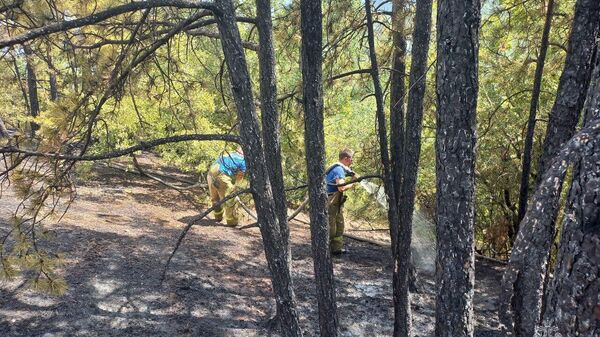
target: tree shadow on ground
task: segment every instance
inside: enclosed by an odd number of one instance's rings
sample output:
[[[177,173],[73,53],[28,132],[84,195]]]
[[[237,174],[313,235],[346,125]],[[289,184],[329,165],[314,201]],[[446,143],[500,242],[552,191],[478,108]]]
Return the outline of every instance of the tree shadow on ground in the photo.
[[[186,223],[179,222],[195,217],[179,193],[136,176],[114,175],[100,181],[90,181],[63,222],[51,228],[56,238],[39,244],[47,250],[65,252],[66,260],[60,272],[69,284],[68,292],[60,297],[41,294],[18,287],[19,281],[0,283],[0,336],[12,337],[107,336],[277,336],[265,323],[274,315],[275,305],[259,230],[255,228],[241,231],[204,218],[189,232],[171,263],[163,283],[160,279],[166,261]],[[348,239],[350,254],[334,259],[341,333],[345,336],[391,335],[393,316],[391,281],[392,265],[388,249]],[[306,336],[317,335],[317,309],[309,228],[292,223],[293,276],[301,324]],[[429,290],[413,301],[416,324],[422,331],[431,330],[434,322],[433,298],[433,282],[431,276],[424,276]],[[495,337],[493,328],[482,317],[477,319],[476,337]],[[10,226],[0,218],[0,232]],[[494,279],[489,279],[488,286],[493,286]],[[476,296],[476,311],[480,307]],[[485,272],[477,276],[487,277]]]
[[[46,333],[69,336],[84,335],[93,336],[130,336],[134,334],[148,336],[165,336],[174,331],[196,335],[225,336],[227,331],[249,329],[259,331],[261,322],[256,320],[255,312],[264,313],[269,311],[268,282],[261,268],[253,268],[227,254],[230,247],[234,248],[229,240],[210,239],[194,233],[190,233],[174,260],[164,284],[160,285],[160,276],[168,253],[181,229],[169,229],[159,222],[150,223],[142,219],[127,219],[132,223],[144,228],[144,234],[137,236],[123,235],[112,232],[102,232],[66,226],[55,229],[57,237],[54,243],[46,245],[46,249],[60,249],[76,263],[67,263],[62,273],[71,287],[63,297],[55,297],[23,290],[13,291],[2,288],[2,312],[3,320],[0,324],[0,336],[40,336]],[[244,250],[243,255],[251,262],[261,255],[260,247]],[[20,317],[14,321],[9,319],[15,314]],[[211,274],[215,271],[219,272],[219,276]]]

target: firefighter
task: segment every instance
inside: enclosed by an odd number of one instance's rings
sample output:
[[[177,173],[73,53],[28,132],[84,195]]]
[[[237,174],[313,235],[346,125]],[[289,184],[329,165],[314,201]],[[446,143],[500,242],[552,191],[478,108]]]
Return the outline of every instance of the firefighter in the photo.
[[[353,187],[353,183],[341,186],[337,186],[345,183],[356,180],[356,174],[350,168],[353,161],[353,151],[346,148],[339,152],[339,161],[328,168],[326,172],[326,178],[328,198],[328,204],[330,248],[332,255],[340,255],[348,252],[344,247],[343,240],[344,227],[343,206],[347,198],[344,192]]]
[[[207,179],[211,200],[214,205],[231,193],[242,183],[246,170],[246,164],[242,148],[238,146],[235,152],[230,153],[228,152],[223,153],[211,166],[208,174]],[[217,207],[214,211],[214,217],[216,221],[222,221],[224,214],[227,225],[235,226],[239,223],[237,211],[238,205],[235,199],[227,200],[223,206]]]

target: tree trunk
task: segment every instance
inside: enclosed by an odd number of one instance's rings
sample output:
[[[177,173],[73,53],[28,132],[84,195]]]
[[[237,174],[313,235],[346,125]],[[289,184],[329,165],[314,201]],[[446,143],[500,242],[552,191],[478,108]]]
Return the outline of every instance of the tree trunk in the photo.
[[[600,291],[600,140],[597,136],[584,146],[582,156],[575,169],[562,227],[561,243],[553,279],[546,293],[548,299],[542,325],[538,329],[536,336],[542,337],[567,336],[597,336],[600,332],[600,299],[598,295]],[[600,62],[597,62],[589,91],[584,125],[589,126],[600,122]]]
[[[437,23],[437,127],[436,136],[437,240],[436,280],[437,284],[436,309],[436,336],[473,336],[473,307],[472,303],[474,278],[474,224],[476,117],[478,86],[478,39],[480,16],[480,4],[478,0],[461,1],[457,0],[440,0],[438,4]]]
[[[290,255],[289,236],[289,231],[287,217],[287,205],[284,185],[280,145],[280,133],[279,116],[277,108],[277,94],[275,64],[275,56],[272,33],[271,0],[256,0],[257,14],[256,18],[259,35],[259,56],[260,84],[261,113],[263,137],[267,166],[274,196],[275,196],[275,203],[283,241],[283,246],[286,247],[286,253]],[[288,260],[292,257],[288,256]]]
[[[403,167],[403,176],[399,199],[399,214],[400,220],[397,252],[394,257],[397,268],[398,287],[394,296],[397,300],[395,304],[395,315],[394,336],[408,337],[412,335],[412,323],[410,301],[410,288],[414,278],[410,275],[415,273],[411,257],[411,247],[412,221],[414,209],[416,184],[421,144],[421,135],[423,115],[423,102],[426,86],[427,61],[431,29],[432,0],[417,0],[414,26],[412,56],[410,74],[409,92],[404,147],[401,160],[405,163]]]
[[[576,126],[580,118],[580,113],[584,103],[590,78],[593,52],[600,24],[600,2],[596,0],[577,0],[575,7],[575,13],[564,68],[560,80],[555,103],[551,111],[543,145],[543,150],[539,163],[537,184],[542,175],[549,166],[552,159],[565,142],[575,133]]]
[[[499,316],[502,323],[509,322],[513,317],[515,307],[526,308],[514,323],[521,323],[539,320],[539,310],[541,303],[543,284],[537,279],[531,279],[532,275],[524,271],[545,269],[547,262],[545,256],[530,254],[531,251],[544,244],[548,239],[547,223],[553,221],[552,214],[547,210],[560,196],[559,190],[569,165],[583,156],[590,153],[590,147],[594,146],[597,152],[600,130],[600,119],[596,118],[589,126],[577,134],[567,143],[555,158],[552,165],[547,171],[533,197],[525,217],[522,223],[508,268],[505,272],[502,283],[503,289],[499,311]],[[507,336],[519,334],[526,337],[522,324],[512,326],[505,326]],[[533,311],[534,307],[524,307],[525,296],[539,299],[533,304],[537,306],[537,312]],[[533,240],[527,241],[521,239],[525,232],[532,235]],[[565,224],[569,225],[572,220],[567,211],[565,219]],[[555,304],[551,300],[547,309],[551,311]],[[534,291],[533,296],[528,295],[526,291]],[[517,285],[521,286],[512,289],[507,286]],[[533,337],[535,330],[535,326],[530,330]],[[576,188],[580,188],[579,182],[575,180]],[[590,184],[591,191],[598,188]],[[568,235],[566,228],[564,233]],[[573,302],[567,305],[573,306]],[[516,330],[519,326],[522,330]]]
[[[537,58],[529,115],[523,153],[522,162],[521,182],[520,187],[517,222],[513,224],[513,228],[509,239],[514,242],[514,238],[518,231],[518,227],[524,216],[527,207],[527,203],[529,188],[529,178],[531,171],[531,158],[535,125],[539,98],[541,90],[541,84],[550,31],[554,5],[554,0],[549,0],[542,37],[539,54]]]
[[[305,144],[309,191],[311,239],[317,290],[320,335],[326,337],[338,336],[338,325],[333,270],[329,246],[329,235],[325,173],[325,151],[324,142],[322,79],[322,13],[321,0],[303,0],[300,3],[301,8],[303,98],[305,126]]]
[[[49,75],[50,93],[50,97],[51,101],[56,101],[58,98],[58,90],[57,86],[56,75],[52,73],[52,74]]]
[[[28,93],[29,101],[30,115],[34,118],[38,116],[40,111],[37,84],[37,78],[33,64],[32,57],[32,51],[29,46],[24,46],[24,50],[26,61],[26,69],[27,77]],[[31,124],[31,137],[35,137],[35,132],[39,129],[39,125],[33,121]]]
[[[367,20],[369,51],[371,66],[371,74],[374,86],[374,92],[377,108],[376,113],[377,117],[381,159],[384,171],[384,186],[388,199],[388,218],[390,225],[390,233],[392,240],[392,245],[391,247],[393,256],[396,256],[399,228],[399,216],[394,182],[388,150],[387,135],[387,130],[384,109],[383,93],[380,82],[378,66],[375,48],[374,34],[370,0],[365,0],[365,8]],[[401,289],[400,280],[398,277],[398,270],[399,268],[397,259],[394,259],[394,267],[393,278],[395,317],[394,328],[394,334],[400,333],[401,329],[399,325],[406,324],[406,315],[399,316],[397,310],[398,305],[401,299],[398,295]],[[410,325],[405,327],[410,331]]]
[[[214,12],[221,36],[221,42],[227,66],[240,124],[240,132],[250,177],[250,183],[257,210],[264,246],[265,254],[271,274],[273,287],[278,310],[278,315],[283,336],[290,337],[302,336],[295,307],[295,300],[292,284],[291,271],[286,247],[284,247],[280,225],[278,220],[274,198],[269,178],[252,91],[251,83],[243,48],[236,21],[232,0],[222,0],[217,3],[218,10]]]
[[[541,315],[543,289],[549,253],[555,231],[554,224],[558,213],[563,177],[559,177],[552,189],[552,196],[545,199],[544,205],[531,205],[536,208],[544,208],[543,218],[523,219],[515,241],[508,268],[503,279],[503,290],[506,295],[501,297],[499,316],[508,336],[532,337]],[[555,156],[558,150],[574,133],[585,98],[590,77],[595,43],[600,23],[600,2],[596,0],[577,0],[575,10],[575,14],[564,68],[559,84],[556,100],[551,112],[538,172],[538,186],[544,182],[540,179],[548,168],[550,159]]]
[[[390,79],[390,133],[391,131],[390,144],[391,165],[394,182],[395,195],[398,196],[397,200],[400,200],[400,188],[403,177],[404,155],[404,145],[405,133],[404,118],[405,77],[406,69],[405,65],[406,45],[406,40],[404,36],[406,11],[406,5],[405,0],[392,0],[392,7],[393,50],[392,63],[393,61]],[[394,243],[397,238],[393,237],[392,240]],[[392,245],[394,250],[397,245]]]

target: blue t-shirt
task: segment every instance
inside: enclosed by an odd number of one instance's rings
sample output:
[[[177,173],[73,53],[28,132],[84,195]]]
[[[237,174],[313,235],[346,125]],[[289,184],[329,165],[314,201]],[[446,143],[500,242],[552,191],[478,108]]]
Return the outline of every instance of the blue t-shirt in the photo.
[[[237,171],[241,171],[242,173],[246,173],[246,164],[243,156],[236,152],[228,154],[222,155],[215,161],[215,164],[219,164],[219,171],[229,176],[234,176]]]
[[[344,179],[346,176],[345,172],[342,166],[338,165],[336,165],[333,169],[332,168],[326,176],[327,189],[327,193],[333,193],[338,191],[338,187],[336,185],[336,180],[339,179]]]

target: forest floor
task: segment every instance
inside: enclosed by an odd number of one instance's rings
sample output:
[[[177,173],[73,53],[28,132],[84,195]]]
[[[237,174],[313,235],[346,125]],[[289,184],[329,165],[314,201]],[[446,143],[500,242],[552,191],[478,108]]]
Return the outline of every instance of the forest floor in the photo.
[[[242,230],[225,226],[212,220],[203,220],[190,231],[170,265],[165,281],[161,285],[160,276],[187,219],[199,213],[178,192],[141,176],[96,165],[91,178],[79,184],[76,200],[60,223],[47,227],[56,235],[53,240],[44,244],[47,248],[65,253],[64,262],[58,271],[70,286],[62,297],[44,294],[28,289],[21,278],[0,282],[0,337],[132,336],[279,336],[268,323],[275,307],[259,229],[255,228]],[[391,281],[392,267],[389,249],[368,243],[347,239],[350,254],[334,259],[340,332],[340,336],[392,336],[393,312]],[[291,224],[293,264],[293,278],[301,325],[306,336],[318,336],[317,309],[308,224],[294,220]],[[475,337],[500,337],[496,316],[498,288],[503,266],[479,259],[476,266],[475,315]],[[435,323],[435,283],[432,275],[420,273],[421,292],[412,296],[414,336],[433,336]],[[7,231],[9,214],[19,202],[9,189],[0,198],[0,233]],[[370,232],[355,232],[368,237]],[[164,172],[177,174],[163,167]]]

